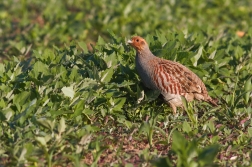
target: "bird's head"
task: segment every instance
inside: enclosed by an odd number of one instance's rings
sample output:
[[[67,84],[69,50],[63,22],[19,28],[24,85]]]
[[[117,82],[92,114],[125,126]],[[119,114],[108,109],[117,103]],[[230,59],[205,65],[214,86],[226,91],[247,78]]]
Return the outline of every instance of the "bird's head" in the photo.
[[[127,42],[128,44],[135,48],[137,52],[141,52],[143,50],[147,48],[147,49],[149,48],[147,43],[142,37],[138,36],[135,36],[133,37],[129,40]]]

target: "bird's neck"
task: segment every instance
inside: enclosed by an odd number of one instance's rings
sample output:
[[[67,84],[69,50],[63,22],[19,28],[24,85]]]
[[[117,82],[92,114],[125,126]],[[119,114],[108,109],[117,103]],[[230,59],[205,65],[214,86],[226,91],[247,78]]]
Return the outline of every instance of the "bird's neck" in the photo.
[[[150,59],[154,57],[155,57],[151,51],[150,52],[149,48],[144,49],[139,51],[137,51],[137,56],[139,56],[139,58]]]

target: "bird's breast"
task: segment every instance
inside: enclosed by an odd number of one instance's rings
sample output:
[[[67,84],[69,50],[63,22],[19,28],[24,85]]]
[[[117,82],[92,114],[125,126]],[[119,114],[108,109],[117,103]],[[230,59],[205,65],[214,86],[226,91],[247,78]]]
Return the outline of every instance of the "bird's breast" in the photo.
[[[153,72],[152,70],[155,65],[153,60],[141,60],[141,59],[138,55],[136,58],[136,69],[138,73],[139,77],[140,75],[141,80],[144,84],[147,87],[151,89],[155,89],[154,90],[158,89],[155,83],[154,84],[153,76]]]

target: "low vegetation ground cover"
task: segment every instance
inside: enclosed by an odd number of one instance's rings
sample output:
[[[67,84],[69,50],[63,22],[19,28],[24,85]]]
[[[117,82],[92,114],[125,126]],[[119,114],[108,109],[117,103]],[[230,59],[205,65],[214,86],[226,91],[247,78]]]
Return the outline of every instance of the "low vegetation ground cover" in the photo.
[[[2,0],[0,4],[0,53],[1,57],[0,70],[0,166],[190,166],[251,166],[252,156],[252,117],[252,82],[252,30],[251,26],[252,4],[247,0],[239,2],[229,1],[152,1],[146,2],[142,0],[136,1],[75,1],[63,2],[59,1],[41,2],[33,0],[12,1]],[[143,36],[150,45],[150,48],[155,55],[182,63],[198,75],[206,85],[210,95],[219,100],[219,106],[213,107],[206,103],[199,102],[185,103],[185,110],[180,110],[176,116],[164,102],[157,92],[149,90],[143,86],[135,70],[135,51],[126,44],[127,39],[134,34]]]

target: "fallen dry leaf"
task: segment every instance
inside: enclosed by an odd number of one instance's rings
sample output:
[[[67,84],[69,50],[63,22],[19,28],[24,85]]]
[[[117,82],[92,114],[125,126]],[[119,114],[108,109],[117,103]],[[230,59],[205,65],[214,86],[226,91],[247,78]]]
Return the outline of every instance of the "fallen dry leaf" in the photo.
[[[243,31],[238,31],[240,30],[236,31],[236,33],[239,37],[243,37],[245,34],[245,32]]]

